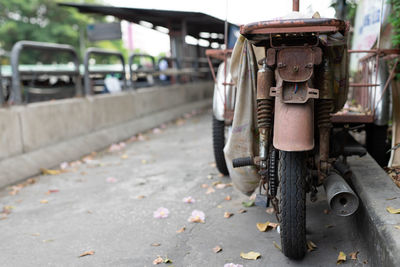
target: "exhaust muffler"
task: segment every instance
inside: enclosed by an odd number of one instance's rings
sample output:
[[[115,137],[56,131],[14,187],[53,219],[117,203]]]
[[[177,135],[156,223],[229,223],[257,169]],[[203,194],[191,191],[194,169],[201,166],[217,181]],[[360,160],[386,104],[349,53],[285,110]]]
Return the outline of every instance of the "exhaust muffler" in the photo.
[[[353,214],[358,208],[359,204],[359,200],[357,196],[351,188],[343,178],[335,172],[331,172],[325,180],[324,183],[324,188],[326,193],[328,204],[331,209],[336,215],[341,216],[348,216]]]

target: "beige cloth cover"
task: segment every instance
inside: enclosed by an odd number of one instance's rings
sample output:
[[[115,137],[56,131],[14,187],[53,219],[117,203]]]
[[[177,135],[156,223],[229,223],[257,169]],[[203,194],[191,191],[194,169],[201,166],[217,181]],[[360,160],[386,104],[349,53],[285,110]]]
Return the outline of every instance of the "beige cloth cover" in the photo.
[[[251,194],[258,186],[260,179],[256,168],[252,166],[237,168],[232,168],[232,161],[234,158],[254,156],[258,154],[258,144],[256,114],[256,75],[258,70],[256,54],[254,50],[258,50],[257,55],[260,50],[252,46],[247,39],[240,35],[233,50],[231,61],[231,73],[233,82],[237,85],[236,99],[231,134],[225,146],[224,150],[226,161],[230,176],[235,187],[245,194]]]

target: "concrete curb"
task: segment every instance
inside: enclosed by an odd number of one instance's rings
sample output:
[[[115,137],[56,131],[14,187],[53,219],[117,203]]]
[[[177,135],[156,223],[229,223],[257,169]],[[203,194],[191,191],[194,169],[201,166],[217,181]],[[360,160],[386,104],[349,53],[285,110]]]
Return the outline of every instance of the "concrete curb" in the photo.
[[[127,139],[133,135],[144,131],[150,129],[163,123],[174,119],[187,112],[197,109],[211,107],[212,101],[211,99],[204,100],[190,103],[158,112],[114,126],[96,131],[49,146],[27,153],[8,158],[0,162],[0,188],[16,183],[24,179],[38,174],[40,168],[50,168],[56,166],[62,162],[75,160],[94,151],[100,150],[115,142]]]
[[[352,182],[355,190],[360,198],[360,208],[354,218],[358,228],[367,245],[370,254],[371,266],[400,266],[400,231],[393,226],[400,224],[400,214],[391,214],[386,211],[386,207],[391,206],[395,208],[400,208],[400,190],[391,180],[385,172],[373,159],[369,154],[361,158],[357,157],[348,158],[348,162],[353,173]]]

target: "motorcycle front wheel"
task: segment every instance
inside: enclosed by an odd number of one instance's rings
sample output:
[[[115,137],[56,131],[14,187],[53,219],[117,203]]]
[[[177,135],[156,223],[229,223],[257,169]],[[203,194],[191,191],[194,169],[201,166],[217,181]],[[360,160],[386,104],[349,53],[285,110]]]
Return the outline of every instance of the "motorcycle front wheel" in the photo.
[[[224,149],[225,143],[225,122],[217,119],[213,116],[212,130],[213,144],[214,155],[217,169],[218,169],[220,173],[226,176],[229,175],[228,169],[227,169],[225,157],[223,149]]]
[[[281,244],[284,255],[292,259],[300,259],[304,257],[306,249],[306,202],[305,204],[306,196],[305,188],[306,182],[306,169],[305,152],[289,152],[281,151],[279,159],[279,172],[280,184],[279,213],[281,234]]]

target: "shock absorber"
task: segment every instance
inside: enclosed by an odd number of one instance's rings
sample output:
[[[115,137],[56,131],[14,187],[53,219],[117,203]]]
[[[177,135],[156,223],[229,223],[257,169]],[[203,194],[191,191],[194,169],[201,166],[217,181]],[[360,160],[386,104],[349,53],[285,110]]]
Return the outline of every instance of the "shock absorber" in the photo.
[[[319,99],[317,103],[317,120],[319,131],[319,146],[320,166],[320,170],[325,173],[328,171],[329,165],[328,161],[329,159],[330,135],[330,132],[332,125],[330,118],[330,114],[333,110],[334,105],[332,99]]]
[[[271,128],[272,124],[272,119],[273,103],[272,99],[269,95],[269,90],[272,85],[274,77],[274,71],[267,67],[264,60],[263,67],[258,71],[257,76],[257,121],[259,132],[259,148],[260,168],[266,168],[266,164],[267,154]]]
[[[261,128],[271,128],[272,122],[272,117],[273,103],[272,99],[257,99],[257,119],[258,127]]]

